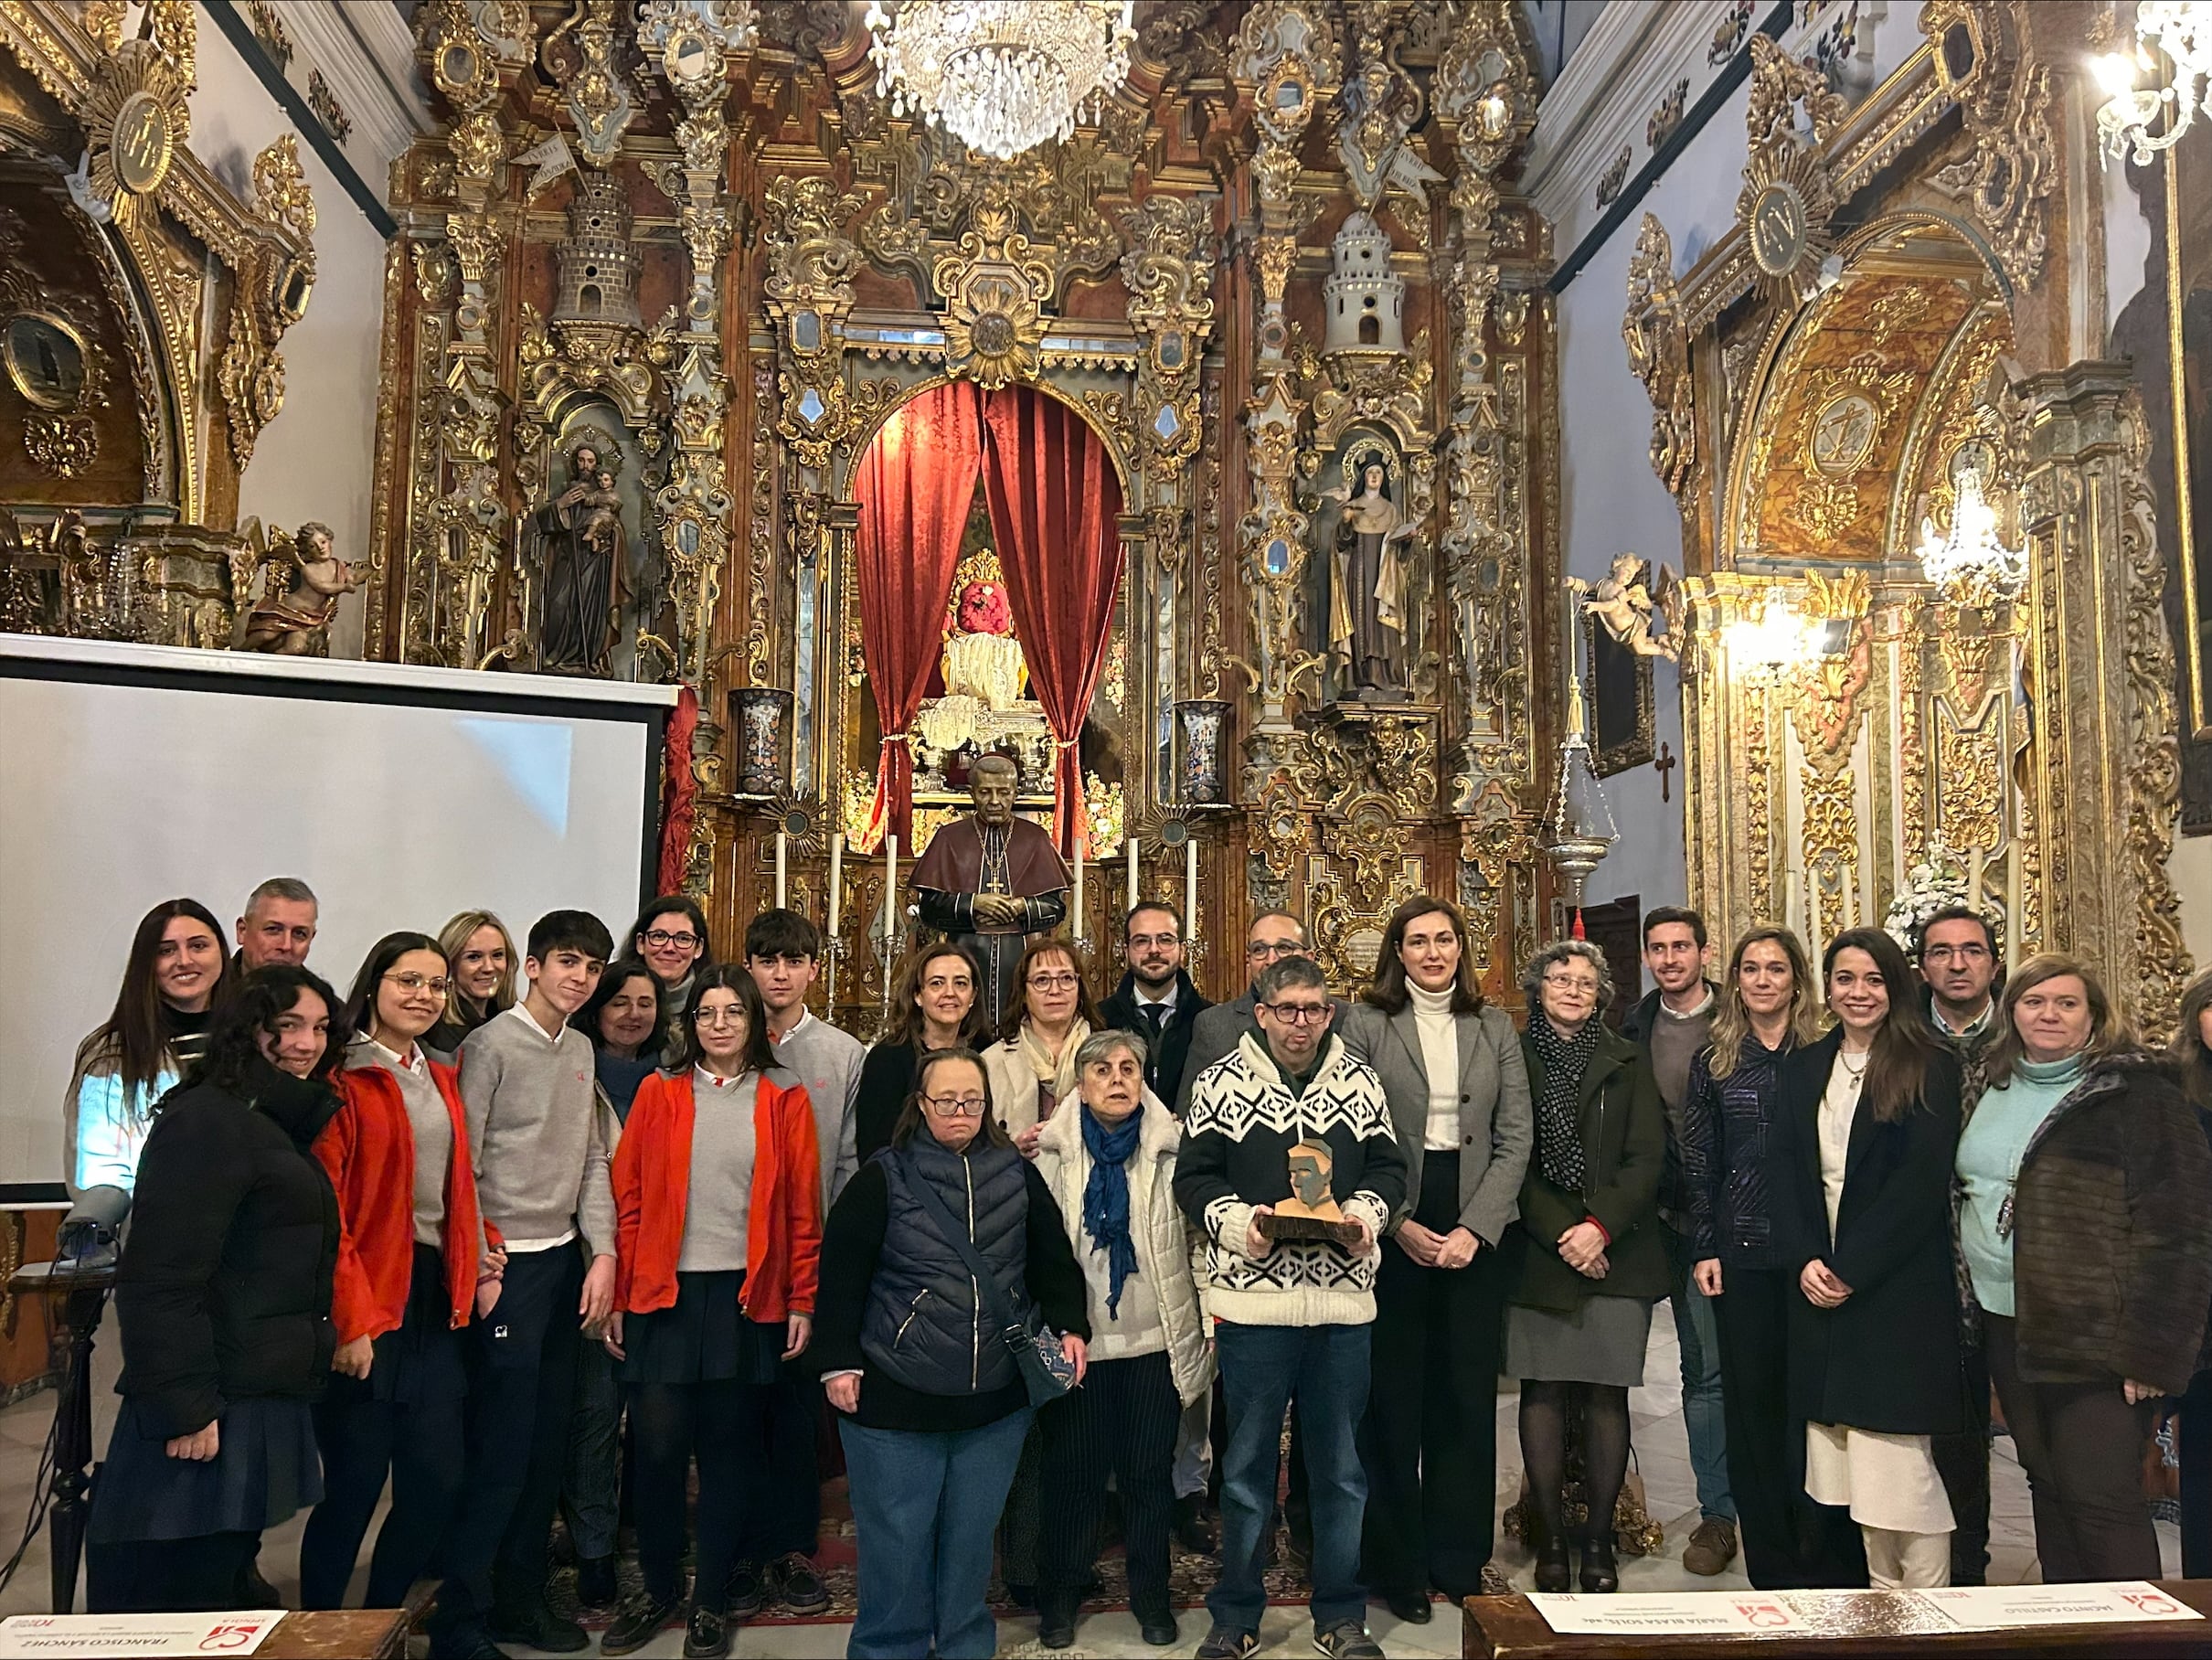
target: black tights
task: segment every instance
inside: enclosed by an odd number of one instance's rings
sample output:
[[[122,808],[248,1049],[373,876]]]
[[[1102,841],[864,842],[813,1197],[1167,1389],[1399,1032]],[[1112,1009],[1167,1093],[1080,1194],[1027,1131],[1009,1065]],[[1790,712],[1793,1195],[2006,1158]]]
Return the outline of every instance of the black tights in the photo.
[[[1567,1538],[1563,1492],[1567,1478],[1569,1431],[1578,1405],[1581,1406],[1581,1484],[1588,1512],[1585,1538],[1609,1540],[1616,1504],[1625,1475],[1631,1439],[1627,1389],[1622,1386],[1522,1380],[1518,1425],[1532,1514],[1543,1541]]]
[[[640,1563],[646,1589],[658,1598],[674,1601],[680,1593],[687,1470],[695,1456],[698,1468],[694,1605],[720,1613],[727,1606],[727,1584],[745,1516],[748,1467],[759,1462],[764,1390],[750,1383],[721,1380],[685,1384],[630,1385],[629,1410],[635,1464],[635,1512]]]

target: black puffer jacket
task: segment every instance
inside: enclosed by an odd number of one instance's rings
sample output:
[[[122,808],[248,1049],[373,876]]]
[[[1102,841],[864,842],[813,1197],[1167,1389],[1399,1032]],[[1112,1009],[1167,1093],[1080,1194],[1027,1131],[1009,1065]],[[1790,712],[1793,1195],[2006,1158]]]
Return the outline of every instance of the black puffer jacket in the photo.
[[[336,1340],[329,1315],[339,1235],[335,1195],[309,1145],[340,1105],[332,1090],[256,1061],[238,1093],[208,1084],[193,1084],[166,1098],[141,1155],[131,1233],[119,1269],[114,1302],[125,1363],[118,1387],[165,1438],[191,1434],[218,1418],[228,1401],[250,1397],[315,1398],[328,1377]]]

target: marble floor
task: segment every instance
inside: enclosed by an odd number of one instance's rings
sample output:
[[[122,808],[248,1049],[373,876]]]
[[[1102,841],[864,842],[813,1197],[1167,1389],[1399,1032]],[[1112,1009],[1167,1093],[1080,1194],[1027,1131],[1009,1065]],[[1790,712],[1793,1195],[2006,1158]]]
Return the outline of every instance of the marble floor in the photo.
[[[1699,1518],[1682,1415],[1677,1354],[1672,1323],[1663,1309],[1654,1320],[1643,1388],[1632,1393],[1634,1449],[1651,1514],[1665,1527],[1664,1547],[1654,1557],[1621,1559],[1623,1591],[1743,1588],[1748,1583],[1738,1571],[1702,1580],[1681,1568],[1681,1554]],[[1075,1648],[1050,1652],[1038,1644],[1034,1621],[1016,1618],[1000,1623],[1000,1656],[1062,1655],[1071,1659],[1191,1655],[1206,1627],[1203,1609],[1182,1612],[1183,1640],[1175,1649],[1154,1650],[1141,1644],[1133,1618],[1126,1613],[1093,1615],[1079,1625]],[[29,1504],[40,1452],[51,1421],[53,1397],[41,1394],[0,1411],[0,1560],[12,1552]],[[2006,1439],[1999,1438],[1993,1452],[1992,1583],[2025,1582],[2038,1579],[2026,1484]],[[760,1626],[740,1631],[732,1650],[738,1656],[801,1659],[843,1655],[850,1626],[840,1623]],[[1377,1604],[1370,1609],[1370,1627],[1388,1655],[1411,1660],[1460,1654],[1458,1623],[1441,1608],[1428,1625],[1406,1625]],[[14,1580],[0,1595],[0,1614],[45,1611],[48,1560],[43,1534],[30,1542]],[[1260,1632],[1269,1655],[1310,1654],[1310,1623],[1302,1609],[1271,1608]],[[294,1591],[300,1517],[269,1536],[261,1559],[264,1570],[287,1594]],[[1516,1495],[1520,1476],[1514,1398],[1500,1401],[1498,1491],[1501,1508]],[[1527,1554],[1512,1541],[1502,1541],[1497,1564],[1520,1589],[1529,1587],[1531,1568]],[[670,1630],[642,1652],[650,1657],[680,1655],[683,1633]],[[2168,1574],[2178,1573],[2178,1537],[2169,1524],[2158,1527]],[[104,1447],[112,1397],[102,1403],[96,1442]]]

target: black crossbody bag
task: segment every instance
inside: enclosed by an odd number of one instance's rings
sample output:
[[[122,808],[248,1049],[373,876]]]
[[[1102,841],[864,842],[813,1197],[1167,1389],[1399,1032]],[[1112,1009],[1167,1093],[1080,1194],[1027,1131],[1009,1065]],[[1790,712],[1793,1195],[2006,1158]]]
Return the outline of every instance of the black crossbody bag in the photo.
[[[1027,1318],[1016,1314],[1009,1292],[976,1249],[968,1234],[925,1178],[909,1165],[906,1166],[909,1188],[915,1193],[946,1242],[959,1254],[976,1285],[984,1316],[997,1329],[1021,1374],[1032,1407],[1047,1405],[1076,1387],[1074,1364],[1063,1354],[1058,1338],[1048,1328],[1034,1305]]]

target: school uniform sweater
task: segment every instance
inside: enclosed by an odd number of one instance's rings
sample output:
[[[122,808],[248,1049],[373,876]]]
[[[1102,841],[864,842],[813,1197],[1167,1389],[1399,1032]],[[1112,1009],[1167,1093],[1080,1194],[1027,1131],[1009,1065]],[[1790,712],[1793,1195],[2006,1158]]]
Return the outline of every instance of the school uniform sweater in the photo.
[[[499,1230],[511,1252],[541,1250],[566,1243],[580,1231],[593,1256],[615,1254],[614,1208],[609,1179],[610,1158],[598,1107],[593,1046],[581,1031],[565,1025],[557,1036],[548,1036],[520,1003],[471,1033],[461,1048],[460,1085],[483,1214],[487,1223]]]

